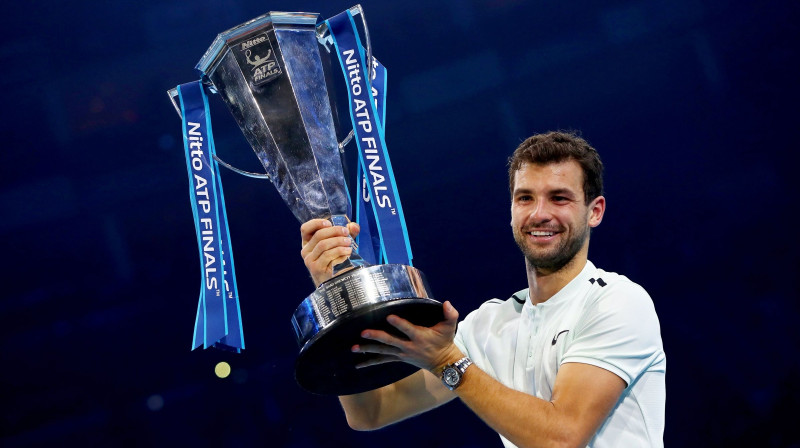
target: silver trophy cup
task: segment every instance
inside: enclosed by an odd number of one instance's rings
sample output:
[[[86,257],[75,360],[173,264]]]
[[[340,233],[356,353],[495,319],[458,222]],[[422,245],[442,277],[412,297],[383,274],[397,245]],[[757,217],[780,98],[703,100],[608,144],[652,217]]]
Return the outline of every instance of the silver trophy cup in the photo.
[[[325,68],[330,63],[327,49],[322,44],[326,28],[324,23],[317,27],[317,13],[271,12],[219,34],[196,67],[201,72],[204,82],[224,100],[278,192],[300,222],[316,218],[330,219],[336,225],[347,224],[347,192],[333,115],[334,108],[326,81]],[[366,328],[382,329],[398,335],[398,331],[386,323],[386,316],[393,314],[403,317],[418,325],[432,326],[443,319],[442,305],[433,299],[423,272],[405,264],[369,265],[354,251],[350,259],[334,268],[334,277],[320,286],[299,305],[291,319],[300,348],[294,374],[301,387],[313,393],[347,395],[377,388],[404,378],[418,369],[410,365],[396,362],[357,369],[356,364],[369,360],[370,355],[352,353],[349,347],[362,341],[359,333]],[[350,12],[363,18],[363,13],[357,5]]]

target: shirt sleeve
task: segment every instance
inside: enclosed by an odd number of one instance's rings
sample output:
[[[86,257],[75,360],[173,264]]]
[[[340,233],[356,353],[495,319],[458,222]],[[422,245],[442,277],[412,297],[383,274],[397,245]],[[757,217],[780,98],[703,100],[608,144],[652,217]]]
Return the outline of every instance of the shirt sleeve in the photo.
[[[632,282],[620,282],[609,286],[594,302],[590,304],[576,326],[574,335],[562,358],[561,363],[576,362],[598,366],[614,373],[621,378],[629,385],[644,372],[661,361],[664,356],[659,323],[652,300],[644,289]]]
[[[473,358],[468,349],[466,343],[467,335],[470,335],[475,313],[478,311],[476,310],[468,314],[468,316],[458,323],[456,333],[453,341],[462,353],[466,356]]]

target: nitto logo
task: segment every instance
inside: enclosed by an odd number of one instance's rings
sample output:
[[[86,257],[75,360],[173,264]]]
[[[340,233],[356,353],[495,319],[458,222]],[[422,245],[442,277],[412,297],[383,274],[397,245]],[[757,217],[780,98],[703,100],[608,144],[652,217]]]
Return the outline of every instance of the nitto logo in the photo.
[[[262,35],[255,39],[250,40],[243,43],[242,44],[241,49],[247,49],[253,46],[263,42],[266,41],[266,36]]]

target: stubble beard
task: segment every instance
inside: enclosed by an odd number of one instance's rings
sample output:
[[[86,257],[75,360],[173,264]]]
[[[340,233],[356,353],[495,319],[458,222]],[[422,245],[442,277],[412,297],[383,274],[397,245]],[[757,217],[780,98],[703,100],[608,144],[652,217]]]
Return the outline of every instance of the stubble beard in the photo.
[[[582,228],[580,232],[567,239],[562,239],[558,246],[549,251],[537,251],[530,247],[527,240],[528,233],[524,233],[520,230],[515,228],[513,232],[515,241],[530,265],[538,271],[550,273],[558,271],[571,262],[583,246],[590,233],[590,227],[587,225]]]

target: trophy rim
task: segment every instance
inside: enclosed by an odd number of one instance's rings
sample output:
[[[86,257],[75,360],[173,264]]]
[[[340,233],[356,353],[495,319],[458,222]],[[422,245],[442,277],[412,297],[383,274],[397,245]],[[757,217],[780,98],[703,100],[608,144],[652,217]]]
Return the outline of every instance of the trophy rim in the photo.
[[[292,317],[297,342],[301,351],[325,329],[335,324],[340,318],[377,304],[412,298],[431,300],[438,303],[433,294],[424,273],[419,269],[409,265],[391,263],[360,266],[342,273],[322,283],[296,307]],[[339,314],[326,316],[319,307],[319,301],[327,302],[330,298],[328,294],[326,285],[371,274],[381,274],[392,284],[388,293],[379,293],[374,291],[360,297],[366,301],[354,306],[352,310]],[[415,277],[419,283],[414,282]]]
[[[195,67],[202,77],[206,77],[215,70],[224,56],[230,49],[229,43],[255,31],[271,26],[282,25],[308,26],[315,27],[320,13],[312,12],[295,12],[271,11],[262,15],[235,26],[218,34]]]

